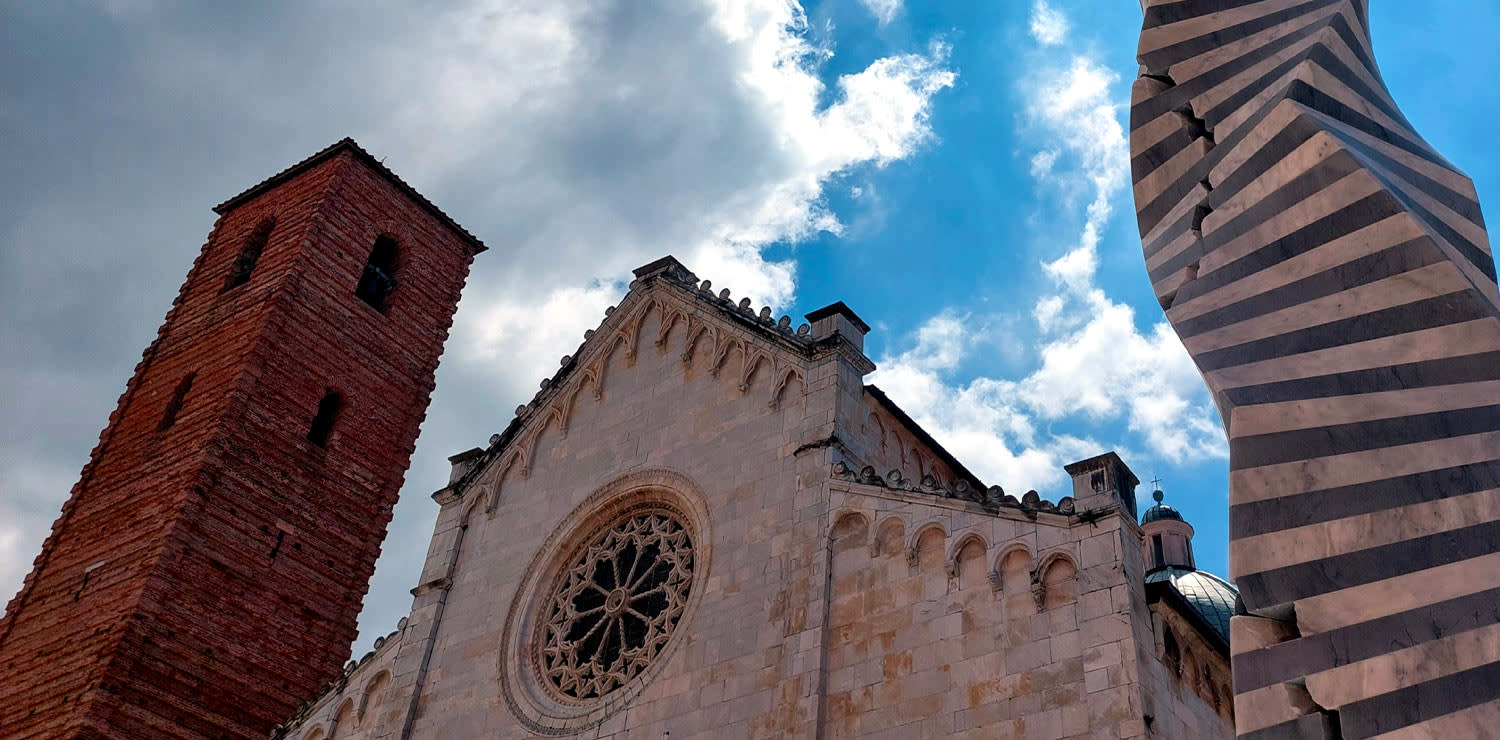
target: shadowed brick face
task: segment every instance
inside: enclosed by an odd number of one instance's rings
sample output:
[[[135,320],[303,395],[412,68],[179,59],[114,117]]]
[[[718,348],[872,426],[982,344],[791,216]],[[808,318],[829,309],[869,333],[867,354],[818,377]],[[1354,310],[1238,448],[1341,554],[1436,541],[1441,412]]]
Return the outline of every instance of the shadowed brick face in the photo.
[[[347,139],[218,208],[221,216],[119,402],[20,592],[8,605],[0,632],[0,736],[8,740],[39,738],[245,738],[261,736],[339,672],[356,632],[356,619],[432,389],[434,373],[471,259],[481,245]],[[383,315],[354,295],[371,248],[379,235],[393,236],[401,246],[395,290]],[[325,447],[308,441],[309,425],[330,389],[343,398]],[[275,223],[247,281],[231,280],[247,244],[271,218]]]
[[[1148,0],[1139,50],[1142,73],[1134,88],[1130,128],[1134,189],[1147,267],[1158,297],[1219,403],[1231,449],[1231,570],[1249,615],[1234,618],[1233,645],[1238,732],[1246,738],[1366,738],[1491,737],[1500,711],[1500,569],[1500,312],[1491,251],[1473,184],[1415,133],[1387,91],[1372,56],[1367,0]]]

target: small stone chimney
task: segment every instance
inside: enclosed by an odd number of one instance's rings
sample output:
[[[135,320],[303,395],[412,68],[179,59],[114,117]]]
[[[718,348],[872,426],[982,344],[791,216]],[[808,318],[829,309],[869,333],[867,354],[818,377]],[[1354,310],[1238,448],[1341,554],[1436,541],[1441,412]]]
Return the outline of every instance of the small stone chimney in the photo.
[[[1065,469],[1073,479],[1073,495],[1078,511],[1087,511],[1120,505],[1133,521],[1138,519],[1135,491],[1140,481],[1115,452],[1111,452],[1067,465]]]
[[[838,302],[804,315],[811,325],[810,337],[816,341],[826,340],[836,335],[841,336],[856,349],[863,353],[865,335],[870,331],[870,327],[861,319],[843,302]]]

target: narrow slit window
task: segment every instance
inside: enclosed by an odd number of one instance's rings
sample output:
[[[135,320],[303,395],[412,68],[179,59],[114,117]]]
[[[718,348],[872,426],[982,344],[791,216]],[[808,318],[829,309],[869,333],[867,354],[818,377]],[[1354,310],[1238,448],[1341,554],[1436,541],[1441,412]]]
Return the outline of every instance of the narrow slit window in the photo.
[[[395,240],[388,236],[381,236],[376,241],[368,258],[356,290],[356,295],[370,306],[383,313],[388,309],[390,298],[396,287],[396,272],[398,265],[398,246]]]
[[[1174,677],[1180,678],[1182,674],[1182,666],[1180,649],[1174,634],[1171,630],[1167,628],[1164,635],[1163,643],[1164,647],[1164,660],[1168,669]]]
[[[334,425],[342,406],[343,400],[340,394],[335,391],[329,390],[319,403],[317,412],[311,424],[307,437],[308,441],[320,447],[326,447]]]
[[[1152,568],[1160,568],[1165,566],[1164,545],[1163,540],[1161,535],[1157,534],[1152,536],[1153,546],[1154,562],[1151,564]]]
[[[227,277],[224,289],[226,291],[248,282],[268,241],[275,224],[274,218],[268,218],[260,223],[242,247]]]
[[[163,432],[175,425],[177,417],[184,406],[185,400],[190,391],[195,377],[195,373],[189,373],[180,380],[166,406],[158,426],[158,431]]]

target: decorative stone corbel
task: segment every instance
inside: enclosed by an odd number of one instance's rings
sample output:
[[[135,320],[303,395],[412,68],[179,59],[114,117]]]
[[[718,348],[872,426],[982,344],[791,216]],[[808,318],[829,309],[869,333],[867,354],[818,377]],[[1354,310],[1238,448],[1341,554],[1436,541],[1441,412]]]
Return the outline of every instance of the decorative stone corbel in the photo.
[[[678,323],[681,313],[674,311],[665,316],[661,322],[654,343],[659,352],[664,352],[669,338],[670,330]]]
[[[747,346],[744,351],[742,367],[739,376],[737,388],[742,394],[748,392],[751,378],[763,361],[769,361],[764,354],[757,350],[753,351]]]
[[[796,374],[795,369],[789,368],[777,373],[777,380],[771,389],[770,398],[768,406],[773,409],[778,407],[783,392],[789,383],[791,378]]]
[[[715,378],[718,378],[719,372],[729,352],[737,343],[736,341],[727,336],[719,336],[717,342],[715,352],[710,367],[710,375]]]
[[[1000,594],[1003,589],[1003,574],[998,570],[991,570],[987,575],[988,581],[994,594]]]
[[[680,362],[683,366],[690,366],[696,350],[701,340],[708,332],[708,328],[694,321],[690,320],[687,338],[684,348],[679,358]]]
[[[1040,570],[1035,570],[1031,572],[1031,591],[1039,611],[1044,608],[1046,593],[1046,587]]]
[[[909,567],[915,569],[918,565],[920,560],[918,551],[916,547],[912,546],[907,548],[906,553],[906,559]]]
[[[590,381],[591,392],[595,401],[601,400],[602,396],[602,372],[595,367],[591,366],[583,370],[581,375],[580,384],[585,380]]]
[[[451,578],[441,577],[422,584],[410,590],[411,594],[417,598],[433,591],[445,591],[451,588],[452,584]]]

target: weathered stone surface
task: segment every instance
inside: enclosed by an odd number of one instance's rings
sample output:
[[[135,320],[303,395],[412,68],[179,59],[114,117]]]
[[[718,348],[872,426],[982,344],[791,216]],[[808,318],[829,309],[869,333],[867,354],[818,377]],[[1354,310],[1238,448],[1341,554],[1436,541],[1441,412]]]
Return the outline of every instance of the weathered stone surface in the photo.
[[[481,246],[347,139],[227,205],[122,398],[21,590],[10,603],[0,629],[0,734],[7,738],[248,738],[262,735],[339,673],[357,628],[355,622],[433,385],[433,375],[472,256]],[[394,236],[401,249],[397,287],[383,315],[354,296],[367,257],[378,235]],[[329,388],[344,400],[323,446],[308,440],[311,422]],[[230,271],[250,266],[245,245],[266,236],[252,269],[234,279]]]
[[[1131,114],[1131,149],[1135,197],[1148,273],[1167,315],[1213,391],[1231,443],[1231,571],[1246,608],[1259,617],[1295,620],[1286,639],[1234,649],[1239,728],[1245,737],[1314,737],[1334,726],[1347,738],[1412,736],[1487,737],[1490,707],[1500,696],[1492,629],[1500,622],[1492,591],[1500,586],[1494,563],[1500,542],[1500,292],[1474,185],[1414,132],[1385,88],[1373,59],[1366,0],[1147,0]],[[1269,639],[1276,631],[1248,623],[1237,634]]]
[[[277,733],[288,740],[480,737],[697,738],[1225,738],[1231,735],[1227,655],[1164,602],[1147,603],[1140,531],[1133,512],[1135,478],[1114,453],[1071,465],[1073,484],[1054,504],[1033,491],[1018,498],[984,486],[863,377],[872,367],[860,349],[867,326],[841,304],[813,314],[805,334],[740,309],[753,304],[713,293],[673,259],[642,267],[630,292],[482,456],[460,456],[461,473],[435,497],[442,505],[421,583],[416,596],[407,625]],[[606,701],[562,701],[536,679],[535,655],[558,642],[555,633],[537,637],[535,616],[588,523],[642,500],[670,502],[694,535],[694,594],[657,660]],[[1179,635],[1186,670],[1169,669],[1162,659],[1162,635]],[[380,701],[366,700],[367,686],[386,674],[392,678]]]

